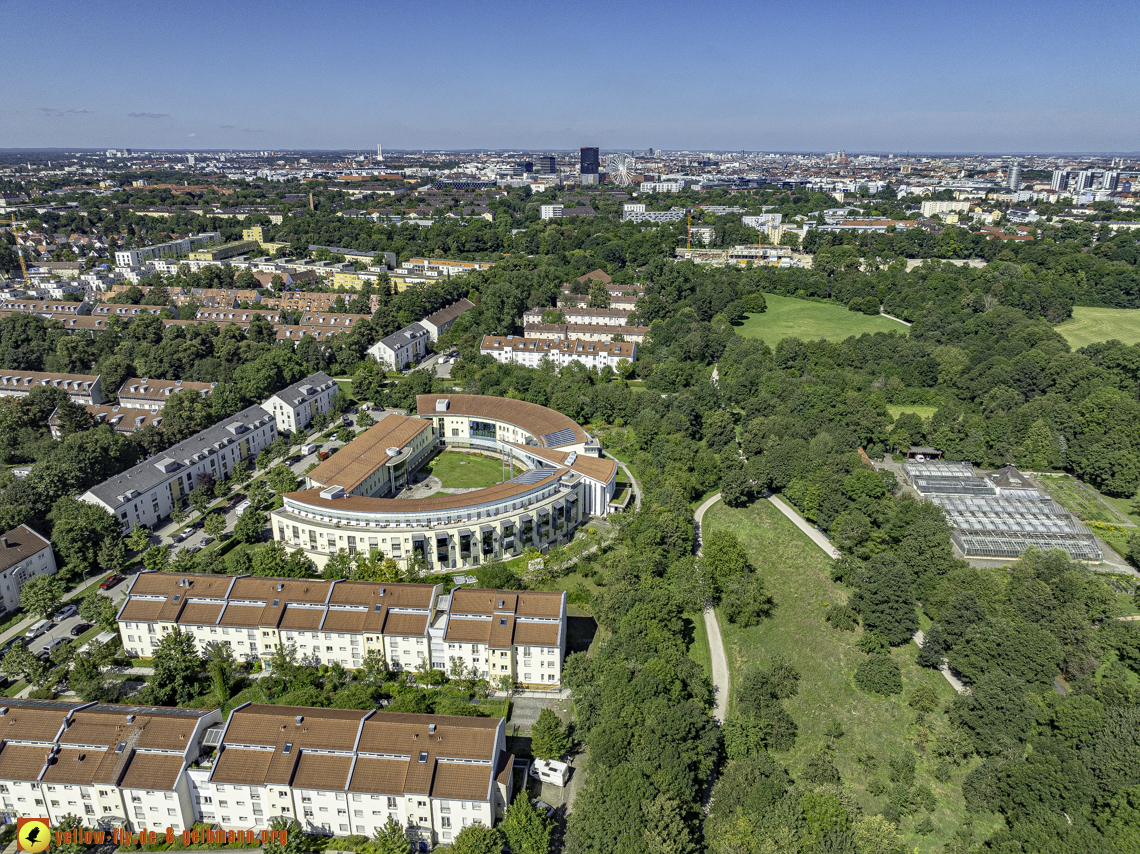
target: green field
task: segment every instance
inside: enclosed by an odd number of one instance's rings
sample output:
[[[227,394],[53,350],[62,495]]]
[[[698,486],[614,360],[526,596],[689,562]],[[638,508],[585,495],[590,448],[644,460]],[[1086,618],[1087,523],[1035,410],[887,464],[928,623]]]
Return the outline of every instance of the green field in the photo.
[[[1094,521],[1120,525],[1129,522],[1126,515],[1107,505],[1093,488],[1068,475],[1036,476],[1036,479],[1057,502],[1061,504],[1083,521]]]
[[[761,500],[749,508],[734,510],[719,502],[704,518],[706,530],[727,528],[736,533],[749,551],[777,605],[772,617],[758,626],[741,630],[721,618],[734,687],[742,670],[752,664],[769,664],[775,655],[785,656],[802,674],[798,695],[784,703],[800,729],[793,749],[772,754],[797,777],[826,744],[825,731],[832,722],[838,720],[846,734],[839,740],[832,758],[845,785],[850,785],[867,813],[879,812],[885,804],[886,795],[874,796],[867,785],[873,778],[885,779],[887,759],[913,742],[917,734],[916,716],[903,699],[918,683],[929,680],[945,703],[955,694],[942,677],[915,664],[917,647],[910,643],[892,652],[902,669],[904,695],[886,699],[858,691],[852,679],[856,665],[865,657],[856,646],[862,630],[844,632],[831,628],[824,619],[827,604],[846,601],[846,593],[829,579],[829,559],[769,502]],[[961,785],[969,767],[956,767],[945,784],[933,778],[933,764],[920,755],[915,782],[931,787],[939,805],[930,815],[936,831],[923,837],[913,831],[924,812],[903,819],[901,828],[907,839],[907,851],[938,852],[960,826],[966,814]],[[983,839],[998,825],[996,816],[975,816],[974,831]],[[867,770],[856,758],[867,754],[877,758],[877,769]],[[940,710],[927,717],[927,726],[944,724],[945,713]]]
[[[934,406],[920,405],[887,405],[887,410],[893,420],[897,420],[903,413],[912,413],[918,415],[921,419],[926,420],[932,417],[936,412],[938,407]]]
[[[1074,350],[1078,349],[1092,343],[1115,339],[1129,345],[1140,343],[1140,309],[1123,309],[1080,307],[1073,307],[1073,318],[1055,326],[1056,330],[1064,336]]]
[[[424,467],[423,471],[440,479],[443,488],[480,488],[490,486],[503,481],[504,469],[499,458],[452,452],[445,452],[438,456]],[[516,467],[512,474],[508,474],[508,479],[520,473],[521,469]]]
[[[736,332],[743,337],[759,338],[772,347],[784,338],[795,337],[805,340],[826,339],[830,341],[839,341],[853,335],[880,332],[907,333],[907,326],[881,316],[870,316],[850,311],[838,304],[815,302],[768,294],[764,294],[768,309],[760,314],[750,314]]]

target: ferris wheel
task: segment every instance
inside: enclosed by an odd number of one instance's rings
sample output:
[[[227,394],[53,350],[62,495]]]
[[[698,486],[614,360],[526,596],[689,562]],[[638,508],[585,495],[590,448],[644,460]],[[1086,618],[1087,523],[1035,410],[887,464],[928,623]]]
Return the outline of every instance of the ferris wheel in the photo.
[[[611,182],[618,185],[627,186],[632,183],[631,174],[635,166],[635,160],[631,155],[619,152],[606,155],[605,161],[606,171]]]

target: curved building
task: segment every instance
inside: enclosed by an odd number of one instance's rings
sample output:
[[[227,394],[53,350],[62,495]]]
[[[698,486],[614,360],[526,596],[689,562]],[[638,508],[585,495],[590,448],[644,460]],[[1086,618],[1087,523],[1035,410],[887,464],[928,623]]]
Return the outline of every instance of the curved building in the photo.
[[[308,475],[308,489],[283,495],[283,506],[270,514],[274,537],[292,549],[302,549],[320,567],[341,548],[353,554],[376,550],[406,566],[412,560],[422,561],[428,572],[441,572],[519,556],[528,545],[543,548],[568,542],[576,528],[591,516],[604,516],[615,491],[616,462],[601,458],[601,444],[565,415],[530,402],[476,395],[422,395],[417,398],[417,417],[387,416]],[[435,454],[449,447],[502,457],[525,470],[512,479],[483,489],[421,498],[399,498],[414,472]]]

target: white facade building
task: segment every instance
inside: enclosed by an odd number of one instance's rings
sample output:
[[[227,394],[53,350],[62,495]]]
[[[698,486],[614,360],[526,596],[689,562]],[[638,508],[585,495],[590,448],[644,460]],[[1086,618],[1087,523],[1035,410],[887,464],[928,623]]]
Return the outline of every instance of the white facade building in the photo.
[[[631,362],[636,360],[636,342],[595,342],[568,340],[531,339],[512,336],[497,336],[489,335],[484,337],[480,347],[480,355],[488,355],[503,363],[516,362],[528,367],[538,367],[544,359],[549,359],[559,368],[576,361],[590,368],[610,367],[616,370],[623,360]]]
[[[540,219],[545,220],[556,218],[560,218],[563,216],[564,206],[561,204],[546,204],[539,207]]]
[[[20,607],[20,591],[24,583],[37,576],[55,574],[57,567],[51,542],[25,525],[21,525],[0,537],[0,592],[4,611],[12,611]]]
[[[339,389],[335,381],[323,372],[318,372],[276,393],[260,405],[275,418],[278,432],[287,434],[306,428],[316,415],[329,412],[332,407],[332,398]]]

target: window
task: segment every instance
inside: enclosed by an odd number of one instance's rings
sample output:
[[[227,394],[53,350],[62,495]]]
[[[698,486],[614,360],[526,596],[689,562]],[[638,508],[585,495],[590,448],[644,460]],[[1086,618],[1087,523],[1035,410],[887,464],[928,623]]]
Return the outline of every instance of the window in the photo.
[[[446,829],[451,828],[451,818],[448,816],[441,816],[441,827]]]
[[[388,809],[396,809],[397,805],[396,798],[394,797],[387,797],[387,805]]]

